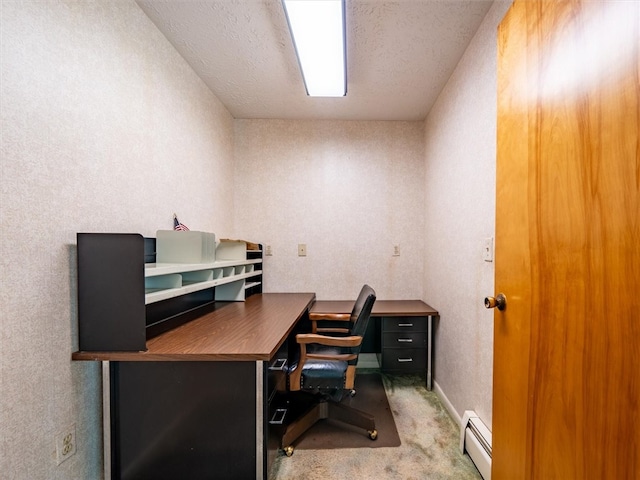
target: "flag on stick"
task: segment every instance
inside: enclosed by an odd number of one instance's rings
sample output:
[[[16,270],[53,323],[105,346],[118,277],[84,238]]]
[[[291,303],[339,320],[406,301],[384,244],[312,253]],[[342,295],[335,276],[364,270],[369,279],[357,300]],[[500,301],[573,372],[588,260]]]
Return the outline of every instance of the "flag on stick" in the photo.
[[[174,214],[174,230],[177,231],[189,231],[189,228],[180,222],[179,221],[175,213]]]

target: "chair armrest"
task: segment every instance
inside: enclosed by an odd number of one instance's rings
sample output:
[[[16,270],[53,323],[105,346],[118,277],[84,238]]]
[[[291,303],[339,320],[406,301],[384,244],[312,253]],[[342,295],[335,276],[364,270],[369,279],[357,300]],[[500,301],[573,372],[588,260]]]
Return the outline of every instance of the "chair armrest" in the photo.
[[[315,313],[311,312],[309,315],[309,319],[311,322],[311,329],[312,333],[349,333],[349,328],[333,327],[318,327],[318,322],[328,321],[337,322],[349,322],[351,319],[351,315],[346,313]]]
[[[336,333],[347,334],[351,332],[348,328],[330,327],[320,327],[322,328],[317,328],[313,329],[312,327],[312,333],[325,334]]]
[[[318,344],[328,346],[348,347],[352,347],[360,345],[362,341],[362,336],[357,336],[335,337],[311,333],[309,334],[300,334],[296,335],[296,340],[298,344]]]
[[[313,321],[331,320],[332,321],[349,321],[352,316],[348,313],[319,313],[309,312],[309,319]]]
[[[349,336],[337,337],[322,335],[314,333],[296,334],[296,340],[300,347],[300,355],[298,367],[290,375],[288,388],[292,391],[297,391],[301,389],[301,373],[305,364],[308,359],[316,360],[335,361],[351,361],[357,359],[357,354],[351,353],[337,353],[321,352],[307,353],[307,344],[318,344],[326,346],[339,347],[352,347],[359,346],[362,341],[362,336]]]

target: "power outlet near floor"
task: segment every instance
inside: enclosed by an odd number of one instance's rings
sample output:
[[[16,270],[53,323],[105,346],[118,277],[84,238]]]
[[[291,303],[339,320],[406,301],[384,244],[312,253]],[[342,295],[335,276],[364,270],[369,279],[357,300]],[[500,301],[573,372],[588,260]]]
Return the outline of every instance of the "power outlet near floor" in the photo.
[[[59,465],[70,457],[76,453],[76,427],[74,423],[56,436],[56,456],[57,464]]]

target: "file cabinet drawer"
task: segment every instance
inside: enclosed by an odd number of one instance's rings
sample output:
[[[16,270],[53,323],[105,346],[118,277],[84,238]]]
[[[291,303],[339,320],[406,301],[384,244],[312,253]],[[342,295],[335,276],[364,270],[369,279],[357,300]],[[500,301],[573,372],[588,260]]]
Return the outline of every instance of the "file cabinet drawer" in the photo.
[[[386,348],[426,348],[427,344],[427,336],[426,332],[404,331],[406,332],[385,332],[383,335],[382,345]]]
[[[426,348],[384,348],[382,354],[382,369],[385,371],[407,371],[426,370]]]
[[[426,332],[427,330],[427,317],[382,317],[382,333],[403,331]]]

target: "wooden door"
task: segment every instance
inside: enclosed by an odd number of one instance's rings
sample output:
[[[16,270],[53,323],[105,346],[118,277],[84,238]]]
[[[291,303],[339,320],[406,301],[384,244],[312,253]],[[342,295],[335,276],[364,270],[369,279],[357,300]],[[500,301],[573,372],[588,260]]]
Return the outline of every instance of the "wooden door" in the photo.
[[[507,295],[507,309],[495,312],[493,437],[493,479],[616,479],[640,479],[640,25],[640,1],[525,1],[515,1],[498,30],[498,142],[496,231],[496,291]]]

